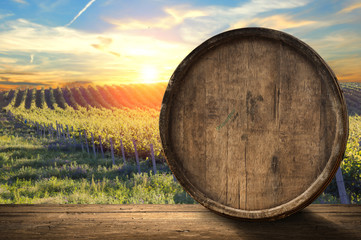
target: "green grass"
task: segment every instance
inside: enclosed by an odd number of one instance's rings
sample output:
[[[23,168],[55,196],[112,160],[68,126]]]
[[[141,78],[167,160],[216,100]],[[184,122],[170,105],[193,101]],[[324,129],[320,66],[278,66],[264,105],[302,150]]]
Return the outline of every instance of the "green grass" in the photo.
[[[341,164],[341,168],[342,172],[347,195],[348,195],[349,199],[352,204],[361,204],[361,116],[355,115],[349,117],[349,135],[347,143],[346,149],[343,160]],[[335,177],[330,184],[329,184],[324,192],[325,194],[323,197],[321,194],[320,198],[328,203],[337,203],[333,201],[337,201],[339,204],[339,197],[336,180]]]
[[[6,119],[5,115],[1,112],[0,117],[0,204],[7,203],[23,204],[48,203],[58,203],[65,204],[69,203],[98,204],[130,204],[134,203],[157,204],[196,203],[182,188],[178,182],[173,181],[173,177],[167,165],[161,163],[157,164],[157,173],[153,175],[150,159],[141,159],[141,174],[138,174],[134,159],[127,158],[127,164],[123,165],[123,159],[116,157],[114,166],[108,152],[104,158],[94,158],[92,154],[71,148],[60,150],[56,147],[49,150],[49,145],[53,144],[55,140],[39,138],[34,131],[23,125]],[[349,118],[350,122],[350,133],[344,159],[341,165],[347,193],[352,203],[361,204],[361,149],[360,145],[361,127],[361,117],[356,115]],[[340,203],[336,182],[335,178],[321,195],[313,203]]]
[[[339,197],[337,197],[331,194],[323,192],[313,203],[314,204],[339,204],[341,203]]]
[[[100,158],[95,159],[84,152],[70,148],[65,150],[47,149],[52,140],[37,138],[35,133],[24,127],[5,120],[5,116],[1,114],[0,129],[0,204],[6,204],[10,203],[21,204],[51,203],[66,204],[80,203],[85,204],[130,204],[134,203],[157,204],[196,203],[189,195],[185,193],[179,183],[174,181],[169,168],[163,164],[157,164],[157,174],[152,174],[150,160],[141,160],[141,174],[138,174],[134,159],[127,159],[128,163],[124,165],[122,159],[116,157],[116,165],[113,164],[108,154],[104,159]]]

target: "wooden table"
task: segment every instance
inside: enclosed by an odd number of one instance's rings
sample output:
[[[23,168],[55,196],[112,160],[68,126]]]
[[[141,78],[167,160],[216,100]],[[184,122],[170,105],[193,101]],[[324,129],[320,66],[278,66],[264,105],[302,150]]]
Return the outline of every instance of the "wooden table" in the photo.
[[[302,211],[284,219],[272,222],[248,222],[230,219],[217,215],[198,204],[196,205],[0,205],[0,239],[120,239],[248,239],[340,239],[361,239],[361,205],[311,205]]]

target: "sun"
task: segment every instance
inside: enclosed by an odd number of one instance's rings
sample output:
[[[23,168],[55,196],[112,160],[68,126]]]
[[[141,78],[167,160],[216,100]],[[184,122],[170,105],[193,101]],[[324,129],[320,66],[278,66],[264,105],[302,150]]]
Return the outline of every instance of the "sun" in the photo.
[[[152,83],[156,81],[158,77],[158,71],[156,67],[151,65],[146,65],[142,67],[141,72],[141,81],[144,83]]]

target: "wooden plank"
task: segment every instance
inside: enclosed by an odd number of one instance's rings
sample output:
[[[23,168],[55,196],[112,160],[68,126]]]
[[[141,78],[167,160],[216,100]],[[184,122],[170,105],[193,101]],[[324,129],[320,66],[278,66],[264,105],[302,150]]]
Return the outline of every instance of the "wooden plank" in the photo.
[[[125,166],[126,165],[126,161],[124,147],[122,141],[122,139],[120,139],[120,143],[123,160]]]
[[[139,158],[137,150],[136,141],[135,139],[132,140],[134,147],[136,161],[138,172],[139,175],[141,173],[140,166]]]
[[[96,158],[96,153],[95,149],[94,136],[92,132],[91,132],[92,146],[93,150],[94,158]]]
[[[113,142],[112,138],[109,138],[110,143],[111,147],[111,150],[112,162],[114,166],[115,164],[114,149]]]
[[[64,141],[65,143],[66,141],[66,133],[64,129],[63,124],[61,124],[61,131],[63,135]]]
[[[103,160],[105,157],[104,158],[104,153],[102,143],[101,135],[99,135],[99,140],[101,152],[101,153]]]
[[[342,171],[340,167],[339,167],[336,173],[336,181],[339,194],[340,198],[342,204],[350,204],[350,202],[347,195],[343,178],[342,173]]]
[[[70,140],[70,136],[69,129],[68,125],[66,125],[66,134],[68,139]]]
[[[279,195],[283,190],[280,184],[281,176],[283,172],[279,170],[279,160],[276,156],[278,137],[278,127],[277,109],[275,89],[279,89],[279,45],[277,42],[259,38],[258,40],[247,40],[248,50],[245,54],[248,59],[247,64],[253,67],[249,67],[244,74],[246,75],[244,92],[245,99],[242,103],[241,108],[245,108],[246,118],[246,126],[243,127],[246,137],[244,152],[245,157],[246,177],[246,191],[240,193],[246,195],[246,210],[254,210],[267,209],[276,206],[282,202]],[[264,202],[259,200],[264,198]]]
[[[56,129],[57,139],[61,138],[60,137],[60,130],[59,125],[56,121]]]
[[[219,131],[227,130],[228,139],[227,148],[227,159],[224,160],[227,162],[227,206],[234,207],[232,208],[246,209],[246,190],[247,186],[246,177],[246,164],[245,160],[246,156],[246,151],[243,155],[238,153],[240,148],[245,150],[246,144],[248,137],[246,132],[241,129],[245,129],[246,123],[246,112],[241,103],[246,101],[246,95],[245,86],[240,85],[238,81],[241,77],[243,82],[246,82],[248,76],[245,75],[239,76],[240,72],[246,72],[248,64],[248,58],[246,54],[238,54],[238,52],[248,52],[248,44],[236,44],[229,49],[229,59],[227,63],[228,69],[230,75],[226,82],[226,90],[227,88],[226,99],[229,106],[233,106],[230,109],[233,114],[226,125],[221,129]]]
[[[174,102],[174,109],[172,113],[175,117],[170,119],[171,125],[172,143],[176,145],[175,151],[175,155],[181,159],[181,160],[177,165],[169,164],[171,169],[179,172],[178,176],[175,171],[175,176],[180,177],[179,175],[183,174],[187,180],[193,184],[195,188],[194,191],[204,192],[206,189],[206,171],[199,171],[199,169],[206,169],[207,165],[206,158],[206,147],[205,143],[206,139],[205,127],[206,111],[206,104],[205,100],[206,92],[206,79],[207,67],[206,69],[203,63],[197,64],[189,69],[189,78],[179,86],[179,91]],[[168,162],[173,159],[167,157]],[[176,180],[182,181],[182,179],[180,178]],[[188,101],[184,101],[187,97]]]
[[[227,58],[227,49],[221,48],[217,51],[210,51],[206,58],[200,59],[199,69],[204,76],[206,93],[203,99],[194,103],[195,105],[202,104],[201,101],[205,102],[205,106],[206,114],[202,120],[198,118],[197,122],[192,122],[192,124],[197,126],[200,121],[205,122],[204,130],[202,127],[195,128],[197,132],[200,131],[205,131],[205,138],[204,142],[205,146],[205,158],[206,166],[205,170],[204,189],[202,189],[208,196],[211,200],[225,204],[227,197],[227,171],[226,166],[227,162],[223,161],[223,158],[227,158],[228,152],[227,153],[228,136],[227,127],[225,127],[229,120],[230,116],[233,116],[234,112],[231,108],[227,106],[227,101],[225,101],[226,93],[226,76],[221,72],[226,71],[227,65],[223,63]],[[195,172],[198,174],[204,169],[202,167]],[[214,69],[214,71],[209,71],[209,69]],[[193,136],[193,138],[197,138],[197,136]]]
[[[81,145],[82,151],[83,153],[84,151],[84,147],[82,139],[81,130],[79,130],[79,140]]]
[[[43,138],[47,137],[46,136],[46,127],[44,122],[42,126],[43,128]]]
[[[86,130],[84,130],[84,132],[85,144],[87,151],[88,155],[90,155],[89,150],[88,142],[87,137]]]
[[[153,168],[153,174],[156,174],[157,172],[155,159],[154,155],[153,144],[150,144],[151,155]]]
[[[209,212],[208,209],[199,204],[111,204],[107,205],[99,204],[0,204],[0,213],[45,213],[49,212],[54,213],[69,212],[76,213],[89,212],[87,213],[124,212]],[[344,214],[342,213],[361,215],[361,205],[355,205],[351,204],[347,205],[343,204],[312,204],[300,212],[309,211],[325,214]]]
[[[84,239],[204,239],[352,239],[360,239],[361,233],[361,206],[353,205],[311,205],[298,213],[281,220],[270,222],[249,222],[232,219],[217,215],[198,204],[192,205],[185,205],[180,205],[0,205],[0,229],[1,239],[69,239],[73,238]]]

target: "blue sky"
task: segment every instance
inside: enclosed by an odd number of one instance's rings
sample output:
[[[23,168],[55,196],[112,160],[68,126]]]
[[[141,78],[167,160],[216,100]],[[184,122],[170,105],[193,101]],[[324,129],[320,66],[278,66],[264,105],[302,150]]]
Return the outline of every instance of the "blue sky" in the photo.
[[[255,26],[273,28],[289,33],[303,40],[316,50],[334,70],[340,81],[361,81],[361,1],[331,1],[287,0],[207,1],[203,0],[193,1],[155,0],[151,1],[139,0],[127,1],[111,0],[2,0],[0,4],[0,89],[25,85],[44,86],[75,82],[93,82],[99,84],[110,84],[140,82],[167,81],[178,64],[189,52],[205,40],[214,35],[227,30],[244,27]]]

